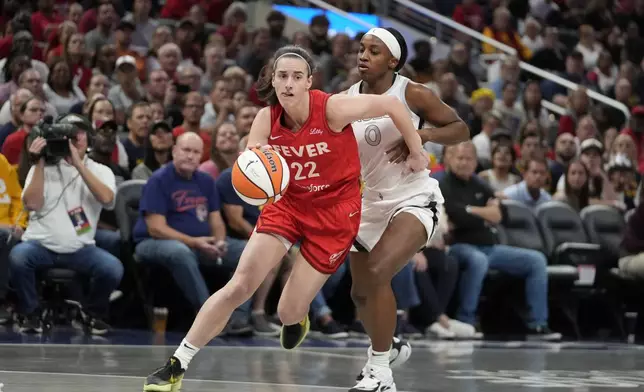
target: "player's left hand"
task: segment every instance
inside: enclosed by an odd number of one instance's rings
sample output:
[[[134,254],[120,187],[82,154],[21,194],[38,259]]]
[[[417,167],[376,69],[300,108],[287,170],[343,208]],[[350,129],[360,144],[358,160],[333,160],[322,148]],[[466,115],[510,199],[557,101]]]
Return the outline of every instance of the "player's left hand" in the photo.
[[[70,154],[70,161],[69,163],[76,168],[79,168],[83,163],[82,159],[80,157],[79,152],[75,145],[73,144],[71,139],[68,139]]]
[[[406,165],[409,171],[413,172],[417,172],[428,169],[429,163],[429,158],[422,148],[419,152],[413,153],[408,156],[406,160]]]
[[[405,161],[409,155],[410,152],[404,139],[401,139],[397,144],[388,150],[386,152],[390,163],[394,163],[395,164],[400,163]]]

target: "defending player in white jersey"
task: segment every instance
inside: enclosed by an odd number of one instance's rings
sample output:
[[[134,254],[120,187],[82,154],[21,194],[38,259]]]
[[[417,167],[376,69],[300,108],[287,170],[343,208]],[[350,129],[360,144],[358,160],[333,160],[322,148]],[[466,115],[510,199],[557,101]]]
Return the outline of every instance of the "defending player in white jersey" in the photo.
[[[397,391],[389,364],[400,364],[408,358],[411,350],[407,344],[391,348],[396,325],[396,303],[391,286],[391,280],[430,239],[438,220],[436,205],[444,201],[437,182],[429,176],[429,171],[410,173],[404,163],[404,142],[391,119],[385,116],[354,122],[353,127],[359,146],[362,179],[364,183],[362,215],[359,231],[349,260],[353,279],[352,297],[356,305],[359,317],[370,337],[372,345],[368,351],[369,359],[350,392]],[[469,139],[469,129],[456,113],[425,86],[415,83],[397,73],[404,65],[407,55],[407,43],[396,29],[373,28],[363,36],[358,57],[358,65],[361,81],[351,87],[346,93],[350,95],[367,94],[383,94],[396,96],[406,105],[424,143],[455,144]],[[422,128],[425,121],[436,128]],[[467,325],[453,321],[459,328],[467,328]]]

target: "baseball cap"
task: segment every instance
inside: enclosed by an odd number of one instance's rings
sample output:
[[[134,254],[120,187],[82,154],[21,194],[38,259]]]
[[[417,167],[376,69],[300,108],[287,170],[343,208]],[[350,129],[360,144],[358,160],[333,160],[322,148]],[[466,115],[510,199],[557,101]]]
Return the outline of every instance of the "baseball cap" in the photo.
[[[132,65],[132,66],[136,67],[136,59],[132,56],[128,55],[124,55],[119,57],[116,62],[116,68],[118,69],[121,65],[128,64]]]
[[[603,144],[599,141],[597,139],[591,138],[593,139],[587,139],[582,142],[580,146],[580,153],[583,153],[589,150],[593,149],[598,150],[600,154],[604,152]]]
[[[612,157],[612,158],[605,168],[607,172],[618,171],[630,171],[634,170],[633,164],[629,158],[623,153],[619,153]]]
[[[108,129],[113,130],[116,132],[118,128],[118,126],[116,122],[112,120],[103,121],[98,119],[95,123],[95,128],[97,131],[100,130]]]
[[[152,133],[153,133],[158,129],[162,128],[163,129],[167,132],[172,132],[171,126],[165,121],[157,121],[151,126],[150,131]]]

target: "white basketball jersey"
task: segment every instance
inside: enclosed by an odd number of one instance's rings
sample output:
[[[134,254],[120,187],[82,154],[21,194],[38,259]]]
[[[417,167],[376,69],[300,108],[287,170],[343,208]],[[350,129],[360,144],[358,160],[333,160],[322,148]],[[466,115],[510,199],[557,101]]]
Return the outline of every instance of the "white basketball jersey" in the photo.
[[[358,143],[361,166],[361,174],[366,192],[376,192],[388,195],[395,194],[405,197],[412,197],[419,194],[426,193],[433,194],[433,200],[442,204],[443,200],[437,181],[429,176],[429,170],[414,173],[404,174],[405,168],[404,162],[396,164],[390,163],[386,152],[402,140],[402,136],[389,116],[369,119],[363,120],[352,123],[353,130]],[[407,104],[405,94],[409,79],[397,74],[393,84],[385,94],[397,97],[407,108],[415,128],[420,128],[421,120],[418,115],[411,110]],[[361,81],[350,87],[347,94],[353,96],[360,95]]]

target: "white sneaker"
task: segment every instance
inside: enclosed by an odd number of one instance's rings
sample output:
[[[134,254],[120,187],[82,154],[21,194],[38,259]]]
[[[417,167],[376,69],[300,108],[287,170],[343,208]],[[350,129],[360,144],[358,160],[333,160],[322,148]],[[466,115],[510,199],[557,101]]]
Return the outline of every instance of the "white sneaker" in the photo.
[[[402,365],[410,358],[412,350],[410,345],[408,341],[399,339],[398,337],[393,337],[393,339],[389,357],[389,364],[391,368],[395,368]],[[367,371],[367,365],[365,365],[359,374],[356,378],[356,382],[362,380]],[[372,354],[372,346],[369,346],[368,351],[368,359]]]
[[[368,365],[365,367],[366,371],[365,376],[352,388],[348,392],[397,392],[391,369],[387,367]]]
[[[450,329],[443,327],[439,322],[435,322],[428,327],[426,332],[439,339],[452,339],[456,337],[456,332]]]
[[[482,339],[484,335],[480,332],[476,331],[475,327],[467,323],[462,322],[454,319],[449,320],[450,325],[449,330],[454,333],[456,338],[467,339]]]

